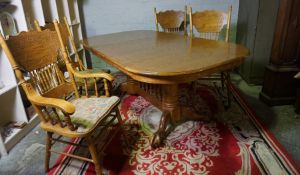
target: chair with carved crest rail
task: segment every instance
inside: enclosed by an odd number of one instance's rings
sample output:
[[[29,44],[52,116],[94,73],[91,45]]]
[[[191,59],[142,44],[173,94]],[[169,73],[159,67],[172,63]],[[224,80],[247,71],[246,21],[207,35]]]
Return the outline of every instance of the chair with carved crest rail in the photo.
[[[222,37],[224,26],[225,28],[226,26],[225,31],[224,41],[227,42],[229,41],[229,37],[230,27],[231,20],[232,6],[228,6],[228,12],[226,12],[215,10],[210,10],[198,11],[193,13],[192,8],[193,7],[189,7],[189,33],[191,37],[198,37],[206,39],[215,40],[219,40],[221,35]],[[231,102],[229,86],[230,86],[230,70],[227,71],[225,71],[221,72],[221,75],[214,75],[207,77],[202,78],[205,79],[217,79],[215,78],[221,79],[222,87],[224,89],[226,83],[227,87],[227,102],[226,107],[230,107]],[[194,29],[195,27],[196,31],[195,33]]]
[[[8,58],[11,65],[14,70],[16,75],[30,102],[31,102],[41,121],[40,127],[47,132],[45,166],[45,171],[49,172],[49,162],[51,153],[63,154],[73,158],[94,163],[97,174],[101,174],[101,167],[99,157],[96,148],[105,148],[120,126],[121,118],[118,108],[119,98],[115,96],[110,96],[108,92],[105,96],[96,97],[99,95],[88,97],[79,96],[77,89],[73,84],[65,80],[62,73],[58,67],[58,55],[62,54],[66,58],[65,50],[60,48],[60,44],[57,31],[44,30],[42,31],[36,31],[22,32],[15,36],[11,36],[6,40],[0,35],[0,44]],[[91,155],[91,159],[77,155],[61,152],[51,149],[52,145],[58,142],[79,146],[87,147]],[[80,73],[76,73],[83,78],[102,78],[112,82],[115,78],[109,74],[103,72],[99,73]],[[87,145],[67,141],[62,137],[73,138],[82,138],[81,140],[87,143]],[[74,91],[76,96],[71,96],[71,99],[65,100],[69,95],[69,91]],[[25,80],[27,75],[31,76],[29,80]]]
[[[67,52],[69,55],[69,56],[74,54],[75,55],[75,59],[73,60],[69,60],[74,62],[73,64],[77,66],[79,70],[86,70],[82,61],[79,56],[77,47],[76,46],[76,45],[71,32],[68,26],[68,23],[64,23],[61,25],[66,25],[63,31],[64,36],[66,39],[67,37],[66,42],[71,42],[70,43],[66,43],[67,51]],[[38,21],[36,20],[34,20],[35,29],[38,31],[41,31],[47,29],[54,31],[55,31],[55,28],[53,23],[47,23],[43,26],[40,26]],[[68,20],[64,18],[64,22],[66,20]]]
[[[186,20],[187,12],[186,14],[187,7],[185,7],[185,11],[179,11],[169,10],[157,12],[156,8],[154,8],[155,21],[156,27],[156,31],[159,31],[160,27],[164,32],[170,32],[177,33],[184,32],[184,34],[187,34],[186,24]]]
[[[87,73],[94,73],[103,72],[110,73],[110,70],[92,68],[94,69],[89,69],[85,67],[79,55],[78,47],[77,47],[73,36],[71,31],[66,17],[64,17],[63,23],[59,23],[59,27],[61,32],[61,36],[63,40],[64,44],[64,46],[66,49],[68,55],[68,59],[70,63],[72,63],[73,68],[78,71],[81,71]],[[93,80],[85,81],[84,79],[75,77],[75,81],[77,86],[80,88],[80,93],[82,90],[84,86],[84,88],[86,93],[92,89],[90,87],[94,84]],[[40,26],[38,21],[34,20],[35,27],[37,31],[39,31],[47,29],[54,31],[55,29],[54,23],[48,23],[43,26]],[[64,72],[68,71],[67,70],[64,59],[60,58],[59,61],[59,68]],[[97,79],[96,82],[99,87],[103,86],[103,85],[102,81],[107,84],[106,80],[104,79]],[[88,86],[89,88],[90,89],[86,90]]]

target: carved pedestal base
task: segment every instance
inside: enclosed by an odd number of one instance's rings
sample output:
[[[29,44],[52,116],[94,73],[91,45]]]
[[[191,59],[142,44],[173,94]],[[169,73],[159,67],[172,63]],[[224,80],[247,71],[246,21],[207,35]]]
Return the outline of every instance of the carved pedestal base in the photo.
[[[278,105],[294,104],[296,97],[297,80],[298,81],[300,80],[295,79],[294,76],[299,70],[298,68],[285,67],[285,68],[280,67],[276,67],[272,65],[270,65],[266,67],[265,77],[263,86],[262,90],[260,94],[260,100],[271,106]]]
[[[139,95],[143,96],[144,98],[162,111],[162,114],[158,130],[154,133],[152,141],[152,147],[156,148],[156,147],[160,146],[162,142],[166,137],[171,130],[177,125],[184,121],[189,120],[207,120],[209,116],[203,116],[196,114],[192,108],[188,107],[184,107],[180,106],[179,101],[179,90],[178,84],[166,84],[162,85],[154,84],[150,84],[138,82],[130,78],[126,83],[122,84],[121,90],[128,93],[128,94]],[[181,114],[185,114],[189,118],[183,118]],[[168,129],[167,126],[171,126]]]

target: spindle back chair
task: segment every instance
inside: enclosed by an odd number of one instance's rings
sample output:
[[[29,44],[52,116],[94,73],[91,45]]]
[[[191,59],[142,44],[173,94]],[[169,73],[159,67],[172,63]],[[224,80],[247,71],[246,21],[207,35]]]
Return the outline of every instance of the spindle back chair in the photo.
[[[230,26],[231,20],[232,6],[228,6],[228,12],[226,12],[215,10],[207,10],[195,12],[193,14],[192,7],[189,8],[189,18],[190,24],[189,26],[190,30],[189,32],[191,36],[192,36],[196,35],[194,31],[194,27],[200,36],[197,37],[214,40],[219,40],[220,35],[224,27],[225,26],[226,26],[225,37],[224,41],[228,42],[229,38]]]
[[[69,76],[72,72],[67,70],[65,61],[66,62],[67,61],[72,65],[72,70],[75,71],[82,71],[82,73],[99,73],[104,72],[109,73],[110,71],[109,70],[95,69],[87,69],[84,65],[79,55],[79,52],[76,45],[71,31],[70,30],[67,19],[68,18],[64,17],[64,21],[60,23],[57,22],[59,31],[60,32],[56,31],[59,33],[63,46],[63,47],[66,51],[67,55],[65,58],[67,58],[67,60],[65,60],[62,58],[59,59],[59,65],[60,69],[64,72],[68,71]],[[75,82],[76,86],[80,88],[80,94],[82,94],[82,89],[85,89],[85,92],[88,97],[89,92],[92,89],[98,90],[100,88],[91,88],[95,82],[96,81],[97,86],[101,88],[104,83],[104,87],[106,92],[104,93],[108,93],[109,89],[110,83],[105,80],[107,79],[101,79],[97,78],[96,80],[92,80],[90,79],[88,80],[76,77],[74,77]],[[40,31],[44,29],[56,30],[54,23],[48,23],[44,26],[40,26],[38,21],[36,19],[34,22],[36,30]]]
[[[225,26],[226,27],[224,40],[225,42],[229,42],[230,27],[232,10],[232,6],[229,6],[227,12],[220,11],[216,10],[207,10],[195,12],[193,13],[192,7],[189,7],[189,23],[190,21],[189,27],[189,31],[190,37],[196,37],[213,40],[219,40],[223,30]],[[229,89],[231,84],[230,75],[230,70],[226,71],[222,71],[220,75],[219,74],[215,74],[207,77],[202,78],[205,79],[217,79],[215,78],[221,79],[222,88],[224,89],[226,83],[227,87],[227,98],[225,106],[226,108],[230,107],[231,103],[231,97],[230,89]],[[194,28],[195,28],[196,32],[194,32]]]
[[[77,87],[65,80],[58,66],[58,56],[67,56],[66,51],[60,47],[60,40],[56,31],[48,30],[23,32],[15,36],[11,36],[5,39],[0,34],[0,43],[14,71],[16,76],[25,92],[27,97],[41,120],[40,127],[47,132],[45,166],[45,171],[49,172],[49,162],[51,153],[58,153],[78,159],[91,162],[95,164],[96,173],[101,174],[101,167],[97,151],[96,150],[97,139],[111,127],[113,122],[120,124],[121,118],[118,110],[119,98],[115,96],[110,96],[107,93],[106,96],[98,97],[94,96],[89,98],[71,95],[71,99],[65,99],[72,90],[78,94]],[[87,146],[91,154],[92,159],[67,153],[56,151],[51,148],[54,143],[59,142],[65,143],[73,145],[78,145],[60,138],[63,136],[73,138],[81,138],[87,141]],[[113,81],[113,76],[104,73],[80,75],[85,78],[101,78]],[[113,137],[110,135],[106,143]],[[59,137],[53,137],[53,134],[57,134]],[[104,144],[101,149],[103,149],[107,144]],[[102,128],[101,132],[97,131]],[[89,110],[93,107],[93,111]]]
[[[162,31],[167,32],[174,32],[172,33],[184,32],[184,34],[187,34],[186,25],[186,13],[187,7],[185,7],[185,11],[181,11],[169,10],[157,12],[156,8],[154,8],[155,21],[156,27],[156,29],[158,32],[161,27]],[[158,27],[160,26],[160,28]]]

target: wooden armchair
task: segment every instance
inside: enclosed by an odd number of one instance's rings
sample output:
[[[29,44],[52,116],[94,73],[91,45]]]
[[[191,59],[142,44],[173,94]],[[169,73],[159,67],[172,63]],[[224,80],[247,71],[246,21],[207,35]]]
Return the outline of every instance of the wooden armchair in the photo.
[[[47,132],[45,166],[45,171],[49,171],[49,160],[52,152],[66,155],[78,159],[94,163],[97,174],[101,174],[101,167],[96,147],[100,146],[97,142],[99,138],[104,137],[103,134],[113,127],[118,127],[121,121],[121,117],[118,110],[119,98],[115,96],[109,96],[108,92],[105,96],[98,97],[94,96],[89,98],[85,97],[79,98],[78,95],[66,102],[65,98],[71,90],[78,94],[77,89],[71,83],[66,81],[58,67],[58,62],[57,58],[59,54],[66,56],[65,50],[60,48],[58,35],[56,31],[44,30],[38,31],[23,32],[15,36],[11,36],[6,40],[0,35],[0,43],[19,81],[27,96],[41,120],[40,127]],[[63,136],[70,138],[81,138],[86,140],[88,149],[91,154],[92,159],[57,151],[51,149],[52,145],[57,142],[67,143],[76,146],[85,146],[70,142],[61,138]],[[109,81],[113,81],[114,77],[106,73],[84,73],[76,72],[76,75],[86,78],[101,78]],[[106,143],[100,147],[103,149],[116,132],[110,135]],[[30,76],[30,80],[26,81],[24,75]],[[57,134],[59,137],[53,137],[53,134]]]
[[[189,16],[190,24],[189,28],[190,28],[189,32],[191,37],[198,37],[206,39],[215,40],[219,40],[221,35],[224,28],[224,26],[226,26],[225,35],[225,39],[224,37],[225,42],[228,42],[229,40],[230,25],[231,21],[232,6],[228,6],[228,13],[224,12],[215,10],[208,10],[196,12],[193,13],[192,8],[191,6],[189,9]],[[219,77],[221,79],[222,85],[223,90],[226,83],[227,87],[227,104],[224,106],[229,107],[231,103],[231,102],[229,86],[230,86],[230,70],[228,71],[221,72],[221,75],[214,75],[207,77],[204,78],[207,79],[214,79]],[[196,30],[196,32],[194,32],[194,27]]]
[[[156,31],[159,31],[159,24],[163,32],[184,32],[184,34],[187,34],[186,25],[187,7],[185,7],[185,11],[176,11],[172,10],[162,11],[158,13],[157,12],[156,8],[154,8],[155,20],[156,27]]]
[[[79,55],[79,51],[78,50],[71,31],[70,30],[67,19],[68,18],[64,17],[64,22],[60,23],[59,24],[60,32],[64,47],[66,49],[68,61],[72,64],[73,68],[78,71],[82,71],[82,73],[102,73],[100,72],[110,73],[110,70],[96,69],[89,69],[85,67]],[[80,90],[80,93],[84,88],[86,93],[93,88],[89,88],[94,85],[94,80],[87,80],[85,81],[84,79],[75,77],[75,81]],[[41,31],[47,29],[54,31],[55,31],[55,28],[54,23],[48,23],[44,26],[40,26],[38,21],[34,20],[35,27],[37,31]],[[66,64],[64,59],[63,58],[59,58],[59,67],[63,72],[67,72]],[[100,88],[104,85],[100,82],[104,81],[107,84],[106,80],[100,79],[98,78],[96,80],[97,84]]]

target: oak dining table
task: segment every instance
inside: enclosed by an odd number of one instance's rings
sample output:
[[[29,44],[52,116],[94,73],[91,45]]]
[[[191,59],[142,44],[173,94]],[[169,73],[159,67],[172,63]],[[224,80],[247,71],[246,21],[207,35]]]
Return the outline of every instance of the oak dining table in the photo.
[[[196,120],[201,120],[207,117],[197,114],[192,108],[179,105],[179,84],[190,82],[211,74],[232,69],[237,67],[242,63],[249,53],[248,49],[242,46],[237,44],[191,37],[172,33],[167,33],[148,30],[137,30],[94,36],[83,40],[83,44],[84,48],[118,69],[128,75],[127,81],[123,83],[121,89],[129,94],[136,94],[142,96],[162,111],[159,128],[154,134],[152,138],[152,147],[158,147],[166,137],[169,130],[169,126],[175,126],[182,122],[189,119]]]

